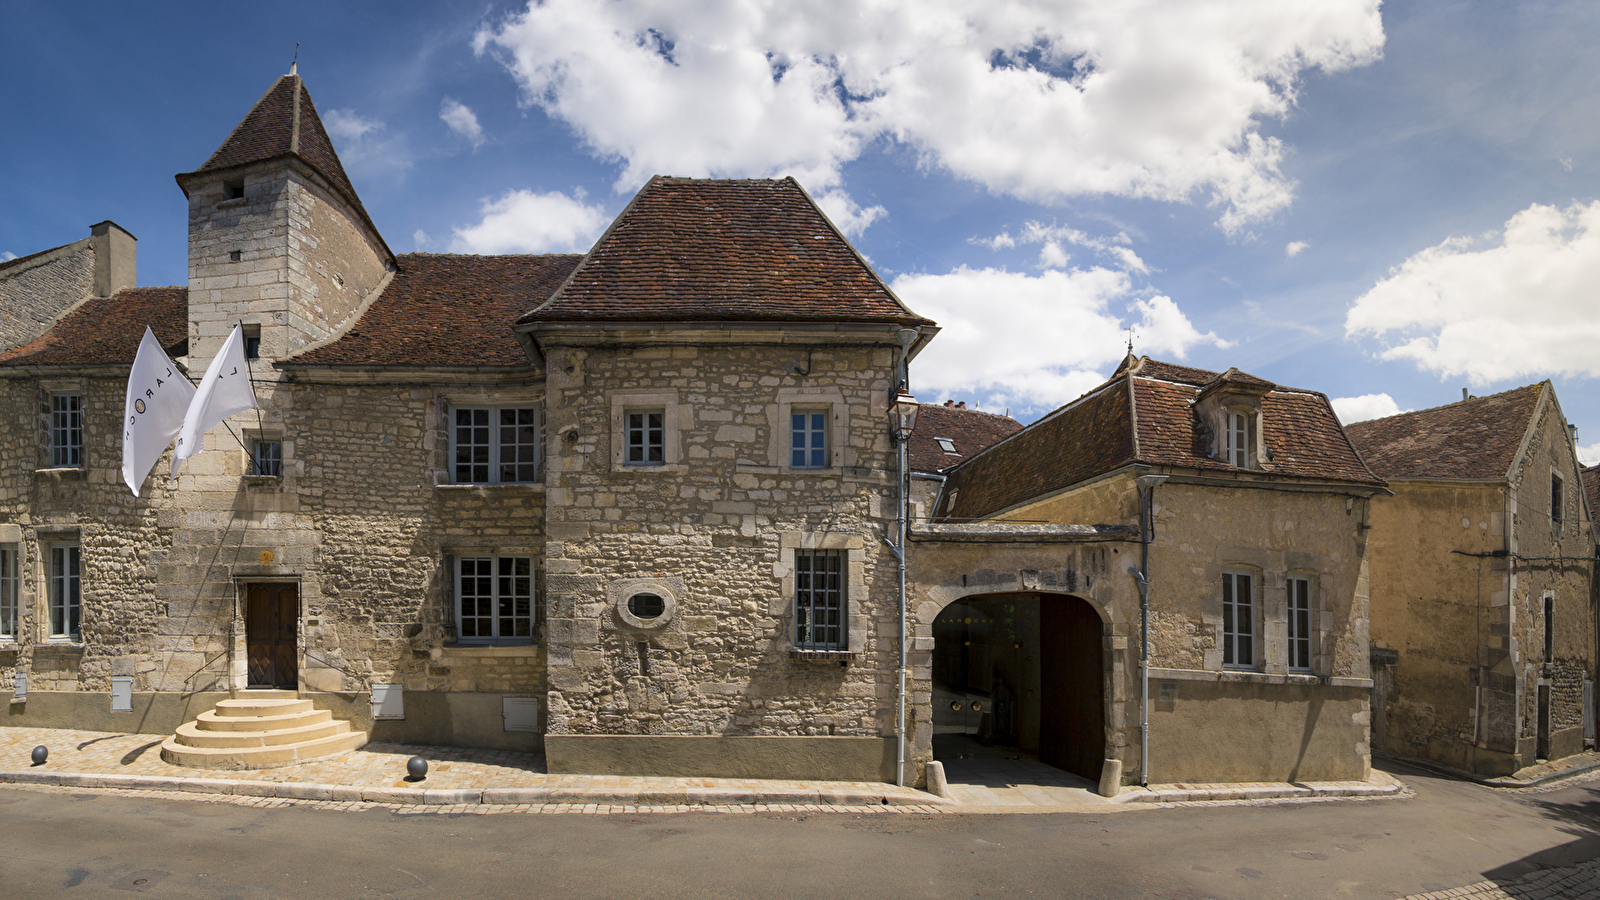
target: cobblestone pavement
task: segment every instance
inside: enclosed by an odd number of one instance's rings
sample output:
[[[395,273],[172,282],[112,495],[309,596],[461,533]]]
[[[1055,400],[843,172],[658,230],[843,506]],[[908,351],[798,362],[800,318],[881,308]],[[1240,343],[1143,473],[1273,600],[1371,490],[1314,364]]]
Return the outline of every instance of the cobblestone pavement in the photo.
[[[1454,889],[1412,895],[1401,900],[1600,900],[1600,858],[1571,866],[1544,869],[1513,882],[1484,881]]]

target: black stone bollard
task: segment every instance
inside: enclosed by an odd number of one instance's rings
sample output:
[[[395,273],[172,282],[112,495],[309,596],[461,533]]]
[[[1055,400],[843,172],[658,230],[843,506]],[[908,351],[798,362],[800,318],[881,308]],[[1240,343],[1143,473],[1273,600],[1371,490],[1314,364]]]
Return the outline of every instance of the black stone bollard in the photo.
[[[429,766],[425,758],[419,755],[410,758],[406,764],[409,780],[422,780],[426,778]]]
[[[47,760],[49,751],[45,745],[38,745],[32,750],[31,757],[33,765],[37,766],[45,764]]]

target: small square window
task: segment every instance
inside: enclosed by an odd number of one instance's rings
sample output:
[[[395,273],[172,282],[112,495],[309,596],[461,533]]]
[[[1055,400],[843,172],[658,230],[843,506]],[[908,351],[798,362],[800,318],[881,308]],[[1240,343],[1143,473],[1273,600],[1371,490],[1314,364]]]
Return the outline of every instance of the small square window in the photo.
[[[258,324],[244,325],[242,334],[246,359],[255,359],[260,358],[261,342],[261,326]]]
[[[82,467],[83,425],[81,395],[75,392],[64,392],[51,394],[50,445],[50,465],[57,468]]]
[[[243,199],[245,195],[245,187],[243,179],[224,181],[224,200],[230,200]]]
[[[282,441],[277,439],[258,439],[252,442],[251,469],[249,474],[257,476],[282,477]]]
[[[827,468],[829,464],[828,431],[829,410],[824,409],[812,410],[794,410],[791,415],[790,467],[796,469]]]
[[[625,412],[626,455],[625,464],[632,466],[659,466],[665,464],[665,410],[638,410],[630,409]]]

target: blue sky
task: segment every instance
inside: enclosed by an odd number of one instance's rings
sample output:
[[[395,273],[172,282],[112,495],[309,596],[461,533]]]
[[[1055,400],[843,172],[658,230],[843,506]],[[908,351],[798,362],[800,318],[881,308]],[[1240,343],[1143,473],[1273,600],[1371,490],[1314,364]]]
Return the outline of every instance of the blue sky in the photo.
[[[1136,352],[1216,370],[1233,366],[1280,383],[1327,392],[1347,419],[1442,404],[1552,377],[1582,444],[1600,448],[1600,58],[1600,5],[1591,3],[1403,2],[1060,2],[921,0],[663,3],[643,0],[548,0],[544,3],[282,2],[255,8],[207,3],[10,2],[0,14],[0,122],[0,258],[79,240],[91,224],[109,217],[138,235],[140,284],[184,284],[186,204],[172,176],[198,167],[288,64],[300,41],[300,70],[373,219],[396,252],[564,252],[584,249],[651,173],[734,178],[795,174],[908,304],[946,327],[919,362],[913,384],[922,400],[963,399],[1030,420],[1093,386],[1114,368],[1132,325]]]

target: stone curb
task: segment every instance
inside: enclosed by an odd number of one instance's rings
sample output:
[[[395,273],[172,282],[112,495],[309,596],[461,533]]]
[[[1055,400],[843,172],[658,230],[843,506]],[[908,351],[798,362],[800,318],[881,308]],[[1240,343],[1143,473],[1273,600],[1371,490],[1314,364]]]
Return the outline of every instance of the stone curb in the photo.
[[[567,787],[455,789],[372,787],[304,783],[100,774],[0,771],[0,783],[29,784],[86,788],[172,791],[304,800],[351,801],[408,805],[515,805],[538,804],[668,806],[801,805],[844,806],[908,806],[955,805],[953,800],[920,793],[913,795],[826,789],[755,790],[742,788],[686,788],[675,790],[627,790]]]
[[[1405,790],[1404,784],[1396,780],[1388,785],[1366,784],[1308,784],[1234,785],[1211,788],[1199,787],[1175,788],[1135,788],[1126,790],[1115,799],[1118,803],[1165,803],[1238,800],[1341,798],[1383,797],[1398,795]]]
[[[1541,786],[1564,779],[1593,772],[1600,768],[1600,758],[1568,768],[1550,772],[1536,778],[1526,779],[1517,779],[1511,776],[1500,776],[1493,778],[1485,778],[1464,770],[1427,760],[1407,757],[1392,757],[1399,762],[1490,787],[1508,789],[1518,789]]]

